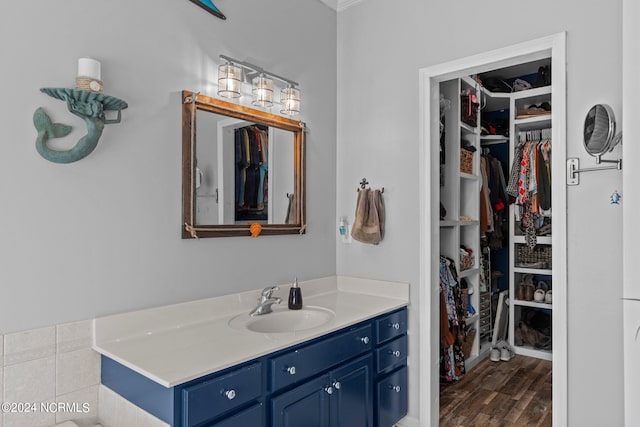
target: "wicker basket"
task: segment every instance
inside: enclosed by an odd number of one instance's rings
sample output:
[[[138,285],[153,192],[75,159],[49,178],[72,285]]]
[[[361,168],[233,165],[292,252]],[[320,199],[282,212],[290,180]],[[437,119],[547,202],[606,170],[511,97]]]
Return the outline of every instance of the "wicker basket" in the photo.
[[[516,265],[520,267],[524,267],[546,269],[552,268],[552,247],[549,245],[538,245],[533,248],[529,248],[526,244],[518,244],[516,251]]]
[[[476,333],[476,329],[470,328],[467,332],[465,340],[464,335],[461,336],[460,342],[465,359],[469,358],[471,354]]]
[[[473,174],[473,152],[467,149],[461,148],[460,151],[460,172],[469,174]]]

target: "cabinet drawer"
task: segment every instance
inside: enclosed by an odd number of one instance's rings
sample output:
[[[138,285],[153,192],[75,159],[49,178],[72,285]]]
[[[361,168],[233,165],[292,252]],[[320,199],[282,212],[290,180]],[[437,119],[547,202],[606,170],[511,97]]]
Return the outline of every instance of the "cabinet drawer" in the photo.
[[[274,391],[319,373],[335,365],[372,349],[372,326],[368,324],[324,340],[302,347],[269,360],[270,380],[270,389]]]
[[[222,376],[187,387],[182,391],[183,407],[183,422],[185,427],[191,427],[220,415],[245,403],[258,398],[262,392],[262,374],[261,363],[257,363],[232,371]]]
[[[407,377],[407,369],[406,366],[379,381],[376,388],[376,405],[377,411],[378,427],[391,427],[406,415],[408,406]]]
[[[482,311],[486,310],[490,308],[490,304],[491,304],[490,300],[487,299],[484,301],[481,300],[480,305],[480,310]]]
[[[407,336],[405,335],[397,339],[388,343],[376,350],[377,372],[381,372],[406,364],[407,356]]]
[[[481,308],[483,304],[485,304],[490,303],[491,299],[491,294],[489,293],[482,293],[480,296],[480,300]]]
[[[491,320],[490,322],[490,317],[486,316],[488,317],[482,317],[480,320],[480,327],[486,326],[490,326]]]
[[[240,426],[265,427],[264,418],[263,404],[261,403],[216,423],[211,425],[210,427],[236,427]]]
[[[489,332],[490,332],[491,328],[492,327],[488,324],[484,325],[481,325],[480,328],[480,334],[485,334]]]
[[[480,318],[489,318],[491,313],[490,309],[488,308],[484,309],[481,309],[480,314]]]
[[[381,343],[397,337],[407,332],[407,310],[403,309],[376,320],[377,344]]]

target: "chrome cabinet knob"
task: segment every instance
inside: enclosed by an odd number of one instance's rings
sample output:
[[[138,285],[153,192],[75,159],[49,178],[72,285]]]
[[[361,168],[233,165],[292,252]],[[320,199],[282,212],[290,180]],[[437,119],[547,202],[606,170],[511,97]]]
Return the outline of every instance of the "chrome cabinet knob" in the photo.
[[[333,385],[332,385],[336,390],[340,390],[341,388],[341,383],[338,381],[334,381]]]
[[[294,375],[296,374],[296,370],[295,366],[291,366],[286,368],[286,373],[287,371],[290,375]]]
[[[402,353],[398,350],[394,350],[396,351],[389,350],[389,354],[392,354],[390,355],[397,357],[395,358],[399,358],[401,354]]]
[[[401,391],[401,387],[398,385],[396,385],[394,386],[391,385],[389,386],[390,390],[394,391],[398,393]]]
[[[365,345],[369,344],[370,340],[368,336],[364,336],[366,337],[361,338],[361,340]]]
[[[393,329],[398,330],[400,329],[400,324],[396,322],[396,323],[391,324],[391,322],[388,326]]]
[[[330,386],[326,386],[324,389],[324,390],[327,394],[332,395],[333,393],[333,388]]]
[[[236,393],[235,390],[228,390],[224,392],[224,395],[229,399],[227,400],[232,400],[236,397]]]

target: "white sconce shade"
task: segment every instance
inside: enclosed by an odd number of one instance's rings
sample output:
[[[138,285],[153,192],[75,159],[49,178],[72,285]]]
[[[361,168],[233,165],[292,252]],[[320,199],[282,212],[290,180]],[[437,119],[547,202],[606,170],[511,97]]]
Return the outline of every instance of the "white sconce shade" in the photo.
[[[289,115],[297,115],[300,111],[300,90],[292,86],[289,86],[281,90],[281,96],[280,100],[281,106],[281,113]]]
[[[218,83],[218,95],[227,98],[237,98],[241,96],[242,73],[242,68],[235,65],[229,62],[219,66]]]
[[[253,92],[254,98],[252,103],[257,106],[266,107],[271,107],[273,104],[273,80],[269,79],[263,73],[261,75],[253,79]]]

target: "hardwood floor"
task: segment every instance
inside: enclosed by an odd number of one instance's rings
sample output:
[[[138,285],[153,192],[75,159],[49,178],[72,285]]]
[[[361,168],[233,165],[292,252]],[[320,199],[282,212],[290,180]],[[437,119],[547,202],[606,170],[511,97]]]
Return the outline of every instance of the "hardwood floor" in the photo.
[[[552,362],[523,356],[517,355],[509,361],[493,362],[488,358],[479,363],[472,371],[457,382],[440,386],[440,427],[483,427],[492,426],[509,427],[552,426]]]

